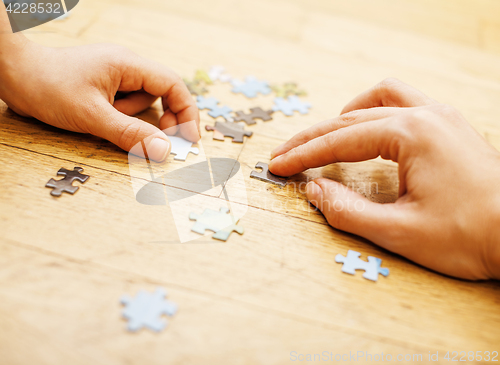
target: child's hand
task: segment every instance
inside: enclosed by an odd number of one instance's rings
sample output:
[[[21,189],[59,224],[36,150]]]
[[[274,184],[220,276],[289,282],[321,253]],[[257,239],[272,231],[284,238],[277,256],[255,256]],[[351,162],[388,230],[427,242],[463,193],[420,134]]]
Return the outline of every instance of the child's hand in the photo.
[[[51,125],[68,130],[92,134],[106,139],[127,151],[145,139],[149,158],[158,161],[164,160],[170,151],[170,144],[167,136],[156,127],[131,116],[148,108],[158,97],[162,97],[163,105],[165,111],[159,122],[161,130],[191,121],[191,128],[181,130],[182,135],[195,143],[199,139],[199,112],[193,99],[180,77],[167,67],[140,57],[125,48],[113,45],[96,45],[68,48],[45,48],[19,38],[23,44],[1,55],[0,74],[0,96],[12,110],[24,116],[31,116]],[[114,100],[117,92],[126,93],[124,98]]]
[[[277,175],[288,176],[312,168],[338,162],[352,162],[368,160],[379,156],[399,162],[399,199],[393,204],[377,204],[334,181],[319,178],[307,185],[307,198],[318,207],[332,226],[364,237],[383,247],[427,267],[445,274],[468,279],[500,278],[500,153],[472,128],[457,110],[449,106],[440,104],[407,85],[390,78],[351,101],[337,118],[323,122],[300,133],[273,151],[270,170]]]

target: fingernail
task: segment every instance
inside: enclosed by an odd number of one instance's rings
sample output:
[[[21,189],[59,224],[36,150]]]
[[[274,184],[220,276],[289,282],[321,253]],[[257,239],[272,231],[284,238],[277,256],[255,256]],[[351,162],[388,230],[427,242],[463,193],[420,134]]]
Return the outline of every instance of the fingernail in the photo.
[[[283,145],[281,145],[277,147],[271,152],[271,159],[274,159],[278,153],[280,149],[281,149]]]
[[[306,189],[306,194],[307,198],[311,203],[317,207],[318,207],[318,205],[322,200],[323,191],[319,185],[313,181],[312,181],[307,184]]]
[[[149,144],[147,148],[148,156],[150,160],[153,160],[157,162],[161,162],[165,160],[169,152],[170,146],[169,142],[163,139],[159,138],[154,138]]]

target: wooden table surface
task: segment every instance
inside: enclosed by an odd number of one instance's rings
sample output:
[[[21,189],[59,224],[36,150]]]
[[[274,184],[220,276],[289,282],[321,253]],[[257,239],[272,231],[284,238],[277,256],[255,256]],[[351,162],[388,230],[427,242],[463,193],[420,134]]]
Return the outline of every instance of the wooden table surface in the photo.
[[[177,242],[176,230],[188,230],[193,223],[165,206],[141,205],[134,196],[133,183],[143,183],[146,166],[137,161],[132,169],[127,154],[106,141],[94,137],[59,130],[32,119],[19,117],[0,103],[0,364],[287,364],[309,354],[390,353],[393,357],[420,354],[425,364],[429,354],[439,352],[441,363],[447,351],[500,351],[500,287],[498,282],[467,282],[439,275],[379,248],[364,239],[330,228],[321,214],[311,209],[297,184],[312,177],[327,176],[355,188],[367,188],[366,193],[374,201],[391,202],[397,198],[397,165],[379,159],[362,163],[333,165],[291,178],[293,184],[283,189],[248,178],[256,161],[268,162],[270,150],[306,127],[333,116],[355,95],[389,76],[402,79],[440,101],[454,105],[496,148],[500,148],[500,36],[499,1],[430,1],[400,0],[336,2],[327,1],[204,0],[82,0],[68,19],[25,31],[30,39],[48,46],[70,46],[102,42],[118,43],[175,69],[181,76],[192,77],[195,71],[221,63],[236,78],[251,74],[274,83],[294,81],[307,91],[312,113],[290,117],[275,114],[274,120],[246,128],[255,133],[242,144],[212,141],[212,133],[203,131],[202,144],[205,156],[238,159],[241,179],[227,183],[233,204],[246,212],[239,223],[246,229],[244,235],[232,234],[226,243],[204,237],[185,243]],[[169,299],[178,304],[179,312],[169,320],[169,328],[158,334],[145,330],[127,333],[119,298],[142,289],[153,291],[157,287],[167,288]],[[391,274],[375,283],[342,273],[334,258],[350,249],[381,258]],[[91,178],[74,196],[51,197],[45,184],[61,167],[70,168],[80,165]],[[272,105],[272,95],[251,100],[231,93],[227,83],[210,87],[210,93],[235,109]],[[197,196],[202,206],[223,206],[225,202],[220,185]],[[159,104],[139,116],[150,123],[157,123]],[[214,121],[203,111],[201,117],[203,126]],[[167,189],[180,194],[190,190],[190,186]],[[166,169],[183,167],[181,162],[170,161]],[[190,154],[186,163],[200,158]]]

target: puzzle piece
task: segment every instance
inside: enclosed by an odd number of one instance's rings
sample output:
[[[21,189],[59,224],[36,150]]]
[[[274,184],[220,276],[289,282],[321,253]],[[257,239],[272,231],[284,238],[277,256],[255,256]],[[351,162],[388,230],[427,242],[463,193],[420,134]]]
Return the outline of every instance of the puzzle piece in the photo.
[[[241,235],[244,233],[244,228],[237,225],[239,219],[230,214],[228,209],[222,206],[218,212],[210,209],[205,209],[202,215],[199,215],[195,213],[190,213],[189,218],[191,220],[196,220],[195,225],[190,229],[193,231],[200,234],[204,234],[206,229],[216,232],[211,238],[226,241],[231,233],[231,232],[235,231]]]
[[[230,107],[226,106],[220,107],[217,106],[207,113],[209,114],[208,115],[214,118],[221,116],[227,121],[232,122],[233,118],[231,114],[232,110]]]
[[[197,106],[199,110],[209,109],[210,110],[217,108],[217,105],[219,102],[216,98],[212,97],[206,98],[203,96],[197,96]]]
[[[270,94],[271,90],[267,82],[265,81],[260,81],[256,78],[252,76],[247,76],[244,82],[239,80],[235,80],[231,81],[233,86],[232,93],[243,93],[246,97],[251,98],[256,97],[258,93],[265,95]]]
[[[268,168],[268,164],[262,162],[258,162],[255,166],[255,168],[259,169],[259,168],[263,170],[259,172],[257,171],[252,171],[250,177],[253,178],[257,179],[270,183],[282,186],[283,188],[286,184],[287,180],[288,179],[280,177],[271,173]]]
[[[279,97],[285,98],[292,95],[301,96],[305,96],[308,94],[303,90],[299,90],[297,84],[292,82],[288,82],[281,85],[271,85],[271,88],[278,98]]]
[[[306,114],[309,112],[309,108],[311,108],[311,104],[307,102],[302,102],[297,96],[293,95],[288,97],[288,99],[284,99],[280,97],[275,98],[275,106],[273,107],[273,111],[282,111],[285,115],[290,116],[294,115],[294,111],[298,111],[302,114]]]
[[[123,317],[129,320],[127,329],[134,332],[144,327],[146,327],[154,331],[159,332],[166,328],[167,322],[162,319],[162,315],[173,316],[177,311],[178,306],[174,303],[165,299],[167,292],[162,288],[157,288],[155,292],[151,293],[142,290],[138,292],[134,298],[127,296],[123,296],[119,302],[127,307],[122,312]]]
[[[353,275],[355,274],[355,270],[365,270],[363,277],[369,280],[377,281],[378,277],[378,273],[384,276],[389,276],[389,270],[386,268],[381,268],[381,264],[382,260],[368,255],[368,262],[364,261],[359,258],[360,253],[352,250],[349,250],[346,257],[339,254],[334,258],[337,263],[343,263],[342,272],[344,272]]]
[[[230,82],[232,79],[231,75],[227,74],[225,68],[222,66],[215,65],[217,66],[212,66],[209,71],[208,74],[210,78],[213,82],[218,81],[218,80],[222,82]]]
[[[200,85],[200,83],[196,81],[190,81],[186,79],[183,79],[183,80],[187,87],[190,93],[196,95],[203,95],[209,91],[202,85]]]
[[[233,138],[232,142],[237,143],[243,143],[244,136],[248,137],[252,136],[253,132],[249,131],[245,131],[243,126],[237,123],[216,122],[214,127],[208,125],[204,128],[208,131],[214,131],[213,139],[220,140],[225,140],[221,136]]]
[[[272,110],[266,111],[259,107],[255,107],[257,108],[252,108],[250,109],[251,113],[246,115],[243,111],[239,111],[235,112],[237,117],[233,117],[233,120],[237,122],[240,121],[244,121],[247,125],[251,125],[256,124],[255,118],[256,119],[260,119],[264,121],[267,121],[272,120],[271,114],[274,112]]]
[[[79,167],[74,167],[73,171],[62,168],[56,174],[65,176],[63,179],[59,180],[50,179],[45,186],[52,188],[51,195],[57,197],[61,196],[63,192],[73,194],[80,188],[77,186],[73,186],[72,183],[76,180],[82,183],[86,182],[90,176],[82,174],[83,168]]]
[[[231,114],[232,109],[227,106],[223,106],[221,107],[217,105],[219,102],[218,100],[212,97],[206,98],[202,96],[197,96],[197,106],[200,111],[206,109],[210,110],[208,113],[211,117],[216,118],[220,116],[224,117],[226,121],[232,122],[233,118]]]
[[[213,84],[213,83],[206,71],[202,70],[197,70],[194,77],[194,81],[198,83],[202,82],[206,84],[206,85],[210,85]]]
[[[192,147],[193,143],[181,137],[173,136],[169,136],[169,139],[172,145],[171,154],[175,154],[174,160],[180,160],[185,161],[189,153],[194,153],[192,154],[199,155],[199,149],[195,147]]]

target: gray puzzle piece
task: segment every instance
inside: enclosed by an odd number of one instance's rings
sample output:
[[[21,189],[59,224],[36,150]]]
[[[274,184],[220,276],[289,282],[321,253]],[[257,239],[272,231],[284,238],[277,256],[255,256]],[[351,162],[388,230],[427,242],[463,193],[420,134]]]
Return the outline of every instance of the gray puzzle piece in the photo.
[[[271,173],[268,168],[268,164],[262,162],[258,162],[255,166],[255,168],[259,168],[263,170],[259,172],[257,171],[252,171],[250,177],[274,184],[282,186],[286,186],[287,179],[282,177],[280,177]]]
[[[243,143],[244,136],[248,137],[252,136],[253,132],[244,130],[243,126],[237,123],[217,122],[216,121],[215,126],[206,125],[205,128],[208,131],[214,131],[214,135],[213,139],[220,140],[225,140],[220,136],[231,137],[233,143]]]
[[[242,111],[238,111],[234,113],[237,115],[233,118],[235,122],[237,122],[244,121],[247,125],[251,125],[256,124],[255,118],[256,119],[260,119],[264,121],[267,121],[272,120],[271,114],[274,112],[272,110],[266,111],[259,107],[255,107],[250,109],[251,114],[246,114]]]
[[[139,291],[134,298],[127,296],[123,296],[119,302],[127,307],[122,312],[123,317],[129,320],[127,329],[130,331],[136,331],[144,327],[146,327],[154,331],[159,332],[165,328],[168,323],[162,319],[162,315],[173,316],[177,311],[178,306],[174,303],[165,299],[167,292],[162,288],[158,288],[153,294],[146,291]]]
[[[365,270],[363,277],[369,280],[376,281],[378,280],[378,275],[388,276],[390,271],[386,268],[380,268],[382,260],[371,256],[368,257],[368,262],[364,261],[359,258],[360,253],[352,250],[349,250],[346,257],[339,254],[334,258],[337,263],[343,263],[342,272],[344,272],[353,275],[355,274],[355,270]]]
[[[205,230],[210,230],[216,232],[211,238],[226,241],[231,233],[231,232],[235,231],[241,235],[244,231],[243,227],[237,225],[239,219],[229,214],[229,210],[222,206],[218,212],[210,209],[205,209],[202,215],[194,213],[190,213],[189,218],[191,220],[196,220],[196,222],[191,229],[193,231],[200,234],[205,234]]]
[[[180,160],[185,161],[189,153],[192,153],[198,155],[199,153],[199,149],[195,147],[191,147],[193,143],[181,137],[173,136],[169,136],[169,139],[172,145],[171,154],[175,155],[174,160]]]
[[[83,168],[79,167],[75,167],[72,171],[62,168],[56,174],[65,176],[63,179],[59,180],[50,179],[45,186],[53,189],[50,194],[57,197],[61,196],[63,192],[73,194],[80,188],[71,184],[76,180],[82,183],[86,182],[90,176],[82,174]]]

